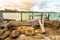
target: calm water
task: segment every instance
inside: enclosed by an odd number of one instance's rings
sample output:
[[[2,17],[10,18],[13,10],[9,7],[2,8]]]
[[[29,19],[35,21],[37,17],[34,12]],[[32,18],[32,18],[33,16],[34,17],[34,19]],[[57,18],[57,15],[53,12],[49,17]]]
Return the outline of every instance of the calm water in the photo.
[[[3,15],[5,19],[12,19],[21,20],[21,14],[17,13],[7,13],[9,14],[5,13]],[[50,20],[60,20],[60,13],[51,13],[50,16]],[[23,13],[22,18],[24,20],[25,20],[29,19],[29,16],[31,16],[30,19],[33,17],[31,15],[33,14],[30,13],[26,14],[28,13]],[[41,14],[39,13],[34,13],[34,17],[33,18],[35,19],[39,19]],[[48,13],[44,14],[44,17],[48,16],[47,15],[47,14]]]

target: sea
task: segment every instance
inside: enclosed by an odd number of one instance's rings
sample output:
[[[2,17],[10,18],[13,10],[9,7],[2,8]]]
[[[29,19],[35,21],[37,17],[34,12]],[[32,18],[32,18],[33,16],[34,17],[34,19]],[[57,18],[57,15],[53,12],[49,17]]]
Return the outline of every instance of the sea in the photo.
[[[36,20],[38,19],[41,18],[41,13],[33,13],[33,16],[32,16],[32,13],[22,13],[22,17],[21,17],[21,13],[3,13],[3,17],[4,17],[4,19],[15,19],[17,21],[21,20],[21,18],[22,18],[22,20],[34,19],[33,20]],[[48,14],[49,14],[49,20],[59,20],[60,21],[60,13],[45,13],[43,14],[44,19],[46,19],[46,16],[48,16]],[[33,17],[33,18],[32,18]]]

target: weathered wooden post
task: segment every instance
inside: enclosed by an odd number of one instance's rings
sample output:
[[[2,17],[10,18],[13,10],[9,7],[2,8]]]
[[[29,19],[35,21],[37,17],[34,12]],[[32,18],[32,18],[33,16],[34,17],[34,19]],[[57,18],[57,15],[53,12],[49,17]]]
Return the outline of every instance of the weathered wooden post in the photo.
[[[42,14],[41,12],[41,21],[39,18],[40,29],[41,27],[42,33],[45,33],[44,22],[43,12]]]
[[[22,21],[22,10],[21,12],[21,23]]]
[[[50,13],[48,13],[47,20],[50,20]]]
[[[29,21],[31,18],[30,17],[32,16],[29,15]]]
[[[34,19],[33,16],[33,11],[32,14],[32,19]]]
[[[3,19],[3,14],[4,13],[0,12],[0,22],[3,22],[4,17]]]

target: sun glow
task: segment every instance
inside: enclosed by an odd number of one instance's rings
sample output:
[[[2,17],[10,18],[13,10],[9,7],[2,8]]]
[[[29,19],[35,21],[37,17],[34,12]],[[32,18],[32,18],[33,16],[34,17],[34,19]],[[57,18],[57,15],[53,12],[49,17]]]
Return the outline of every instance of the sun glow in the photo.
[[[33,0],[0,0],[0,8],[9,9],[17,9],[17,10],[19,9],[22,10],[20,9],[27,10],[36,2]]]

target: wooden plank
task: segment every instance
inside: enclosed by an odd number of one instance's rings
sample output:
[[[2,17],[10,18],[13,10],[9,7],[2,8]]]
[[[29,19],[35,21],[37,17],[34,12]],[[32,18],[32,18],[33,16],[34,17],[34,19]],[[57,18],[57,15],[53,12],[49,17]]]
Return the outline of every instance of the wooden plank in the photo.
[[[10,31],[6,31],[1,37],[3,39],[7,38],[10,34],[11,32]]]
[[[42,33],[45,33],[45,29],[43,23],[42,25],[41,20],[39,20],[39,22]]]

